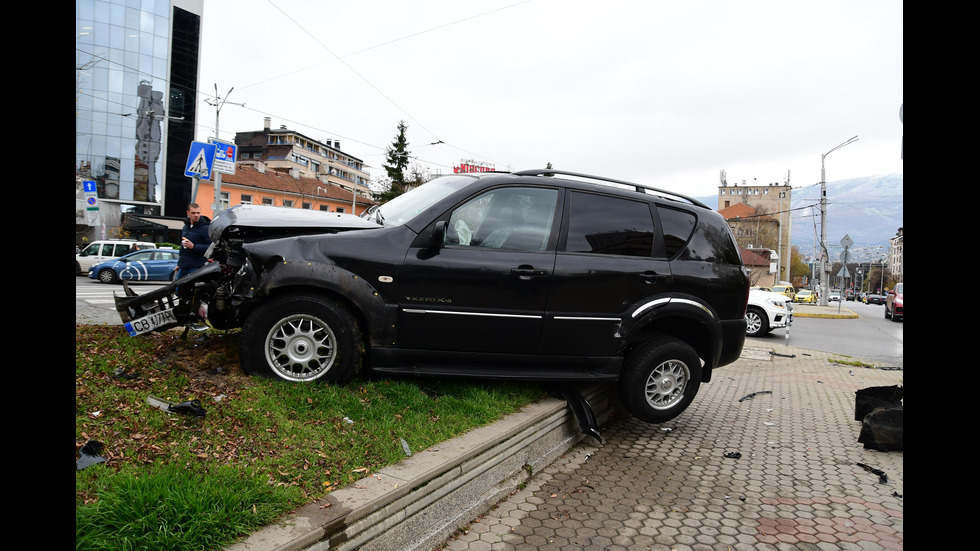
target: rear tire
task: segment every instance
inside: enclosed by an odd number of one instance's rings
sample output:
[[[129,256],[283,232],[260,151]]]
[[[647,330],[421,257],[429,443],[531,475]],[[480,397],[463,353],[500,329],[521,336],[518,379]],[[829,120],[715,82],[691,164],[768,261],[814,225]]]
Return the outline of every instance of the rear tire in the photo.
[[[701,362],[694,349],[684,342],[672,337],[661,337],[655,339],[633,352],[629,357],[618,385],[620,400],[629,413],[640,420],[649,423],[661,423],[671,420],[683,412],[691,403],[699,390],[702,374]]]
[[[294,382],[324,381],[342,383],[353,377],[361,359],[361,335],[357,322],[345,307],[336,301],[328,298],[296,295],[269,299],[249,315],[243,326],[240,344],[240,353],[243,370],[249,373]]]

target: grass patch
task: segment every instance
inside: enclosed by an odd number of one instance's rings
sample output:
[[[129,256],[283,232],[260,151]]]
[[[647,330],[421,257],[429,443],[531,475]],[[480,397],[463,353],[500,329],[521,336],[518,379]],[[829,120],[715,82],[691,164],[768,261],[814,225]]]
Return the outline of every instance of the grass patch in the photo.
[[[408,443],[413,453],[492,422],[544,396],[538,385],[488,382],[470,383],[415,379],[358,378],[345,385],[287,383],[243,375],[237,362],[238,332],[208,331],[202,340],[193,334],[181,340],[181,329],[130,338],[120,326],[76,325],[76,452],[89,441],[101,442],[103,462],[76,472],[76,549],[217,549],[300,506],[405,458],[401,440]],[[202,418],[165,412],[146,403],[149,395],[173,402],[199,400],[206,413]]]
[[[850,359],[843,359],[839,357],[831,357],[833,358],[828,358],[828,362],[834,364],[847,365],[856,367],[869,368],[874,368],[875,366],[862,361]]]

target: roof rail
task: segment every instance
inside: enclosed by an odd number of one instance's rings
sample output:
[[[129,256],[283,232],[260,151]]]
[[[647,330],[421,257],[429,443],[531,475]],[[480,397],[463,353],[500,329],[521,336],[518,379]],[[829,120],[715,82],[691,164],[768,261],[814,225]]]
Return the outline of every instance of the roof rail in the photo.
[[[636,191],[640,193],[646,193],[646,191],[651,191],[657,194],[662,194],[685,200],[694,205],[711,210],[710,207],[695,199],[681,194],[661,189],[648,185],[585,174],[567,171],[551,169],[531,169],[512,173],[515,175],[526,176],[551,176],[558,175],[571,176],[596,181],[596,183],[615,184],[632,187]]]

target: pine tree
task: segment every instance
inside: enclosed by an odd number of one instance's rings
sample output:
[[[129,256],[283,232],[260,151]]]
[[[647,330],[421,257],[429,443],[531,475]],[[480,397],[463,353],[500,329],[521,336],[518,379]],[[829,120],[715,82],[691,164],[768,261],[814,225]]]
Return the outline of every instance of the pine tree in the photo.
[[[407,126],[402,119],[397,126],[398,132],[393,143],[387,147],[386,163],[382,165],[387,174],[388,184],[385,190],[374,194],[374,198],[382,204],[400,195],[406,191],[407,178],[406,173],[409,162],[408,142],[406,136]]]

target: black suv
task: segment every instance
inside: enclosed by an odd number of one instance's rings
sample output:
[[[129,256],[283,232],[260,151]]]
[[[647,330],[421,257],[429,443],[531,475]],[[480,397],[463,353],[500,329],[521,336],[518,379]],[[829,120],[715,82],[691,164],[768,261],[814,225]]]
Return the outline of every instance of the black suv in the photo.
[[[361,365],[373,373],[543,381],[560,384],[590,381],[617,381],[622,404],[636,417],[648,422],[664,422],[684,411],[713,370],[739,358],[746,333],[745,313],[749,284],[734,238],[723,217],[696,200],[643,185],[548,169],[520,172],[446,176],[432,180],[361,216],[239,204],[219,214],[211,225],[210,264],[168,286],[137,297],[129,287],[115,305],[131,334],[205,322],[217,329],[242,328],[240,358],[244,371],[292,381],[347,381]]]

